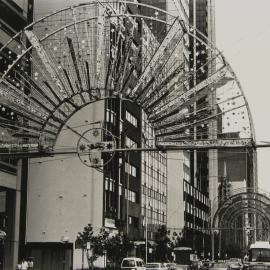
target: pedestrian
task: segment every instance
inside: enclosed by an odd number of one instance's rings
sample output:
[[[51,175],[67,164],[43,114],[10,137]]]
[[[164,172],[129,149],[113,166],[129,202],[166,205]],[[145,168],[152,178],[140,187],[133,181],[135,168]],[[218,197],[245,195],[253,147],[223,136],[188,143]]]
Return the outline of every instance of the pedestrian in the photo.
[[[21,270],[27,270],[28,268],[28,262],[24,259],[23,258],[21,265]]]
[[[33,264],[34,264],[32,259],[30,259],[32,258],[28,259],[28,269],[29,269],[33,268]]]

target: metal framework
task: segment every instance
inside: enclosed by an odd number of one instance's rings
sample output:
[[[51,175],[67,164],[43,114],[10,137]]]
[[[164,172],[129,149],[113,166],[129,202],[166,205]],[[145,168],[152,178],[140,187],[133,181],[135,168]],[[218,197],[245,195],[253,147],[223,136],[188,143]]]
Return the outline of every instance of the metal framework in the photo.
[[[156,145],[163,149],[184,148],[253,147],[255,138],[252,120],[248,105],[240,84],[235,74],[221,52],[199,31],[187,23],[185,19],[148,5],[123,1],[93,1],[88,3],[63,9],[38,20],[25,28],[5,44],[0,50],[1,62],[6,68],[0,76],[0,99],[1,153],[11,152],[15,155],[25,151],[42,155],[45,149],[53,154],[58,152],[57,141],[59,133],[65,127],[78,135],[78,141],[82,135],[67,123],[71,116],[87,105],[104,99],[113,98],[135,102],[145,111],[156,135]],[[149,36],[155,40],[155,35],[151,31],[152,22],[165,23],[167,30],[162,41],[148,44]],[[192,53],[187,43],[190,38],[196,39],[196,44],[204,49],[196,51],[197,63],[196,71],[190,68]],[[148,9],[156,16],[145,16],[139,12],[140,8]],[[134,7],[130,13],[129,6]],[[193,80],[201,77],[206,79]],[[200,57],[204,59],[200,64]],[[193,104],[197,103],[195,110]]]
[[[238,189],[234,191],[231,195],[222,200],[217,197],[213,204],[219,204],[219,207],[211,207],[216,210],[213,216],[212,223],[212,228],[220,228],[224,225],[222,223],[231,222],[235,216],[232,214],[237,213],[244,213],[244,211],[242,212],[241,208],[253,209],[254,207],[259,210],[267,216],[270,217],[270,199],[269,195],[253,188],[241,188],[243,189]]]
[[[243,240],[245,243],[250,235],[256,240],[258,230],[264,230],[268,234],[264,237],[268,237],[269,233],[270,215],[270,195],[264,192],[264,191],[252,188],[240,188],[232,191],[230,195],[225,198],[216,197],[211,208],[217,210],[213,214],[211,222],[212,234],[212,255],[214,258],[215,243],[214,238],[214,233],[215,231],[219,232],[219,254],[221,254],[222,246],[231,241],[230,239],[236,237],[231,233],[240,229],[243,233]],[[237,227],[237,222],[242,223]],[[245,245],[248,245],[247,241]]]

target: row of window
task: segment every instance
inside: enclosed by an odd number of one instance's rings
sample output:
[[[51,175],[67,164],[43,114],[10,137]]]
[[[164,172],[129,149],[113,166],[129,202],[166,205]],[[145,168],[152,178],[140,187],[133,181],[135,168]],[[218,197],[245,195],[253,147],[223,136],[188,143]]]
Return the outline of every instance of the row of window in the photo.
[[[167,161],[167,155],[165,154],[161,154],[158,152],[157,152],[151,151],[153,152],[143,153],[142,158],[142,162],[147,163],[147,165],[151,165],[150,164],[156,169],[158,168],[161,170],[165,172]]]
[[[116,123],[116,114],[113,110],[107,109],[106,110],[106,121],[107,121],[113,124],[114,126]],[[132,124],[132,125],[136,127],[138,126],[138,122],[137,118],[127,111],[126,112],[126,120]],[[120,132],[122,132],[123,126],[123,124],[121,120],[120,122]]]
[[[142,184],[150,188],[150,187],[156,191],[158,191],[159,190],[164,192],[165,194],[166,192],[166,184],[167,180],[165,176],[166,175],[156,175],[159,177],[156,177],[150,174],[145,174],[143,171],[142,173]]]
[[[209,199],[197,189],[195,188],[189,183],[185,181],[184,182],[184,192],[185,192],[190,195],[194,197],[199,201],[206,205],[209,205]]]
[[[165,195],[165,192],[161,191],[163,193],[161,193],[158,191],[156,191],[152,189],[148,188],[144,186],[143,187],[143,194],[149,197],[162,202],[165,203],[166,203],[167,199]]]
[[[149,188],[147,189],[151,189],[154,190],[154,191],[162,194],[167,195],[167,185],[155,180],[150,178],[151,177],[145,176],[147,177],[142,176],[147,179],[144,180],[146,180],[143,184],[143,190]]]
[[[106,121],[107,121],[113,124],[114,126],[116,123],[116,113],[113,111],[109,109],[106,109]]]
[[[166,202],[164,203],[163,201],[159,201],[153,198],[149,198],[143,194],[142,195],[142,202],[141,204],[143,208],[151,209],[160,212],[167,212],[167,206]]]
[[[199,225],[194,225],[194,223],[190,222],[186,222],[186,226],[189,228],[194,229],[198,231],[200,231],[206,234],[210,235],[210,230],[206,229]]]
[[[106,177],[105,180],[105,189],[106,191],[110,191],[114,192],[115,190],[115,180]]]
[[[152,178],[154,178],[161,182],[166,183],[166,167],[161,166],[157,167],[156,167],[151,164],[151,166],[149,166],[150,164],[148,162],[144,161],[143,172],[144,173]]]
[[[137,168],[134,166],[126,162],[125,163],[125,172],[134,177],[137,177]]]
[[[199,218],[205,221],[209,220],[208,219],[208,214],[203,210],[197,207],[195,207],[190,203],[186,202],[184,206],[184,210],[188,213],[194,215],[194,216]]]
[[[125,147],[130,148],[138,148],[138,143],[131,139],[127,136],[125,138]]]
[[[138,122],[137,118],[128,111],[126,109],[125,117],[127,121],[133,125],[133,126],[138,127]]]
[[[145,221],[145,217],[147,217],[147,222],[149,223],[156,224],[165,223],[166,221],[166,217],[165,212],[161,212],[155,211],[151,209],[147,209],[145,214],[145,210],[146,209],[142,208],[142,214],[144,218],[144,223]]]
[[[135,203],[139,203],[139,196],[138,192],[136,192],[129,190],[125,189],[125,196],[126,200],[128,198],[129,201]]]
[[[159,213],[160,214],[164,213],[165,216],[167,212],[167,209],[166,204],[163,203],[155,200],[154,199],[151,203],[152,206],[150,207],[145,207],[147,206],[146,204],[142,204],[142,206],[141,210],[143,215],[145,215],[145,210],[146,210],[150,213],[154,211],[155,212]]]

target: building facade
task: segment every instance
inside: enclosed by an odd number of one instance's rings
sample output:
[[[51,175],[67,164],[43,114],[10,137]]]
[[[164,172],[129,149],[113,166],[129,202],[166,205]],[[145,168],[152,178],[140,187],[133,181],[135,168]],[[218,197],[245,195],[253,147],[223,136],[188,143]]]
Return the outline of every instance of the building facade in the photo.
[[[6,238],[0,241],[0,269],[14,269],[18,261],[23,255],[22,246],[20,243],[24,241],[25,233],[25,216],[26,208],[27,186],[22,177],[25,172],[24,165],[26,164],[26,160],[20,161],[16,159],[5,159],[1,158],[0,163],[0,230],[6,232]],[[33,20],[33,1],[4,1],[0,1],[0,47],[13,37],[18,32],[29,23]],[[6,60],[3,60],[5,55],[10,55],[10,59],[14,56],[18,54],[20,44],[15,42],[9,45],[9,48],[1,52],[0,71],[2,75],[10,63]],[[1,122],[3,125],[13,123],[21,116],[2,106],[0,109]],[[7,141],[12,142],[12,137],[8,133],[1,131],[0,138],[1,142]]]
[[[91,223],[96,234],[102,226],[112,233],[123,232],[128,235],[131,240],[141,242],[145,239],[146,223],[147,222],[149,240],[154,238],[154,231],[161,225],[166,224],[167,208],[167,200],[166,155],[157,153],[144,153],[133,151],[125,151],[121,153],[116,153],[112,160],[101,170],[85,167],[79,160],[64,158],[48,160],[44,158],[30,162],[28,179],[29,189],[27,215],[26,246],[28,255],[36,258],[36,264],[43,269],[53,266],[62,265],[64,269],[81,267],[82,259],[81,250],[75,247],[76,236],[86,224]],[[153,132],[140,108],[131,102],[113,98],[87,106],[79,111],[69,119],[66,125],[72,127],[76,126],[77,132],[81,134],[92,128],[99,126],[109,131],[116,140],[117,147],[124,148],[138,148],[153,145]],[[133,54],[142,52],[145,48],[142,42],[141,35],[147,36],[147,33],[156,39],[148,24],[138,19],[121,20],[126,29],[133,29],[134,24],[133,40],[130,46],[130,59]],[[118,27],[120,21],[111,20],[111,24],[106,29],[110,38],[106,50],[110,53],[112,69],[118,70],[114,60],[117,56],[125,54],[124,47],[119,46],[123,36]],[[35,5],[35,14],[36,18],[60,7],[63,8],[78,2],[53,1],[45,3],[41,1]],[[72,147],[76,147],[77,135],[69,129],[63,128],[59,134],[56,145],[60,147],[74,143]],[[132,79],[135,83],[144,66],[139,63],[132,67],[130,60],[126,69],[131,72]],[[138,13],[136,6],[115,3],[114,8],[119,10],[128,9],[129,13]],[[52,24],[63,23],[64,19],[59,16]],[[143,247],[137,249],[143,257]],[[108,86],[114,85],[115,81],[108,81]],[[98,14],[99,10],[93,10],[93,15]],[[40,31],[47,31],[44,27]]]
[[[178,207],[174,204],[174,200],[168,202],[168,208],[172,211],[171,216],[168,212],[168,226],[180,240],[178,244],[192,248],[198,255],[203,257],[208,256],[211,250],[209,229],[211,220],[210,216],[211,202],[212,190],[212,183],[217,182],[217,154],[215,150],[205,151],[190,150],[172,156],[172,160],[168,159],[168,168],[174,168],[180,165],[181,170],[177,174],[170,169],[168,176],[168,189],[175,193],[175,188],[178,189],[177,193],[179,198]],[[185,24],[190,26],[188,30],[190,34],[188,38],[185,42],[186,49],[184,55],[188,65],[187,69],[194,73],[186,87],[186,91],[207,78],[208,72],[216,68],[208,63],[210,56],[207,50],[207,44],[209,41],[214,43],[214,34],[213,13],[211,1],[204,0],[178,1],[178,9],[181,9],[181,16],[184,20]],[[211,105],[214,101],[214,97],[204,94],[195,99],[187,108],[188,114],[203,118],[207,116],[207,107]],[[214,138],[216,134],[215,122],[212,123],[199,125],[189,129],[184,139],[195,140]],[[203,69],[199,68],[204,65]]]

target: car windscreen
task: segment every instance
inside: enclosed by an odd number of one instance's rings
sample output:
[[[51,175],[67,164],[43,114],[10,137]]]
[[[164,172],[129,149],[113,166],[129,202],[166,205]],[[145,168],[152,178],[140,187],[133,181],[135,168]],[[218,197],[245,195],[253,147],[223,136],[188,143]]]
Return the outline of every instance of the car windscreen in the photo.
[[[122,267],[135,267],[135,261],[133,260],[124,260],[122,263]]]
[[[261,262],[270,262],[270,250],[268,249],[252,249],[250,252],[251,257],[250,260],[254,262],[254,261]]]
[[[142,261],[137,261],[136,263],[138,267],[144,267],[144,262]]]

